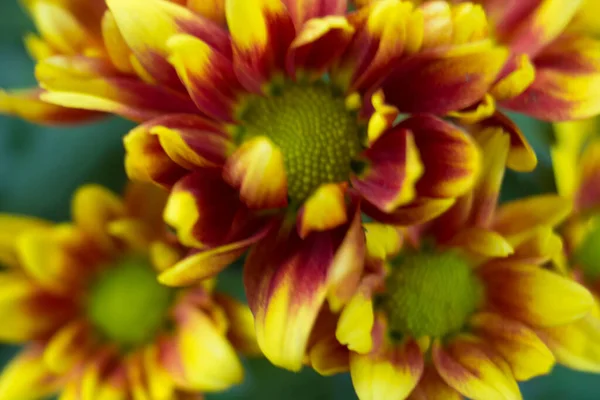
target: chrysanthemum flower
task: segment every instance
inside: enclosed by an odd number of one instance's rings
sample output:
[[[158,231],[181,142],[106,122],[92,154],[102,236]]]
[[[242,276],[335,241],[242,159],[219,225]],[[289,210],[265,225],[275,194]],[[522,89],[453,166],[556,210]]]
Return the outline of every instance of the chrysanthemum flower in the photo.
[[[235,350],[257,352],[252,316],[247,307],[222,294],[214,292],[210,281],[181,289],[174,289],[159,284],[156,279],[157,274],[177,261],[186,252],[165,229],[161,214],[165,198],[164,193],[139,185],[130,186],[123,201],[99,186],[91,185],[79,189],[73,200],[73,223],[54,225],[44,221],[11,215],[0,215],[0,262],[8,268],[0,273],[1,290],[0,295],[0,341],[24,344],[24,350],[6,366],[0,378],[0,399],[39,399],[56,392],[62,393],[61,399],[93,398],[102,399],[200,399],[199,391],[220,391],[242,381],[243,370]]]
[[[556,142],[552,150],[552,155],[557,186],[560,193],[567,197],[572,198],[575,206],[575,211],[561,229],[565,243],[564,257],[559,258],[556,263],[559,270],[565,274],[573,277],[587,287],[598,300],[600,295],[600,182],[600,127],[596,119],[556,124]],[[574,327],[553,330],[548,337],[549,344],[555,347],[562,362],[576,369],[600,373],[600,310],[596,307],[587,318]],[[562,339],[557,343],[556,338]]]
[[[549,372],[555,361],[553,351],[544,341],[555,327],[570,327],[585,317],[594,305],[594,298],[582,285],[545,267],[561,250],[561,240],[551,229],[567,217],[571,209],[570,200],[554,195],[544,195],[515,201],[495,208],[509,145],[508,135],[490,132],[478,139],[484,149],[492,149],[478,185],[445,214],[425,225],[403,228],[374,224],[367,225],[367,267],[354,297],[341,311],[335,334],[338,340],[350,349],[349,366],[354,386],[361,400],[390,399],[445,399],[504,400],[521,398],[516,382]],[[326,373],[342,369],[345,361],[342,349],[330,345],[331,351],[323,352],[323,343],[331,339],[319,332],[308,355],[312,365]],[[322,359],[324,353],[336,355],[337,364]]]

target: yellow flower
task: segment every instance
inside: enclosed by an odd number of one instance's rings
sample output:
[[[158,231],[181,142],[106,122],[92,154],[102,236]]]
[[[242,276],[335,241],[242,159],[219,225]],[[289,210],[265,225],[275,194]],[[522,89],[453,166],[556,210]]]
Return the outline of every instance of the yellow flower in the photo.
[[[548,373],[557,358],[560,362],[569,356],[583,358],[590,363],[594,363],[594,355],[581,354],[573,345],[582,335],[561,335],[556,332],[577,332],[595,305],[593,297],[584,286],[545,267],[562,252],[561,239],[553,230],[571,211],[570,200],[554,195],[544,195],[519,200],[495,207],[509,149],[509,136],[503,133],[490,131],[478,139],[484,150],[494,149],[484,163],[483,173],[474,190],[460,198],[450,210],[427,224],[401,228],[374,223],[366,225],[367,261],[357,291],[332,325],[335,315],[318,320],[307,355],[309,363],[322,374],[335,373],[349,367],[356,392],[361,400],[422,398],[492,400],[521,399],[517,382]],[[340,343],[336,346],[333,337]]]
[[[165,194],[157,189],[139,185],[130,185],[123,200],[100,186],[90,185],[78,189],[73,200],[73,223],[54,224],[16,215],[0,215],[0,262],[8,268],[0,273],[2,288],[0,296],[0,341],[24,344],[24,349],[5,369],[0,378],[0,398],[10,400],[39,399],[56,392],[62,393],[62,399],[85,398],[93,393],[99,399],[118,398],[195,399],[199,391],[221,391],[242,381],[243,371],[235,349],[251,353],[257,351],[251,312],[246,306],[213,290],[213,282],[208,281],[182,289],[172,289],[158,283],[155,275],[176,262],[187,252],[165,228],[162,218]]]

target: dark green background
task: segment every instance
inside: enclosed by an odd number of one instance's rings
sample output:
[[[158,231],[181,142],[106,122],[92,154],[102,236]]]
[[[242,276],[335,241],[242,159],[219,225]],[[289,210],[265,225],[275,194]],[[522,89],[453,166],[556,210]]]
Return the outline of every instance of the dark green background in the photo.
[[[113,118],[92,125],[69,128],[53,128],[36,126],[15,118],[0,117],[0,212],[31,214],[57,221],[69,219],[70,194],[81,184],[92,182],[99,183],[118,191],[124,186],[125,178],[122,166],[124,154],[120,138],[132,126],[129,122]],[[207,396],[213,399],[257,399],[266,400],[283,398],[287,400],[306,399],[338,400],[355,398],[349,377],[344,375],[324,379],[308,369],[296,374],[276,369],[263,360],[249,360],[245,383],[227,393]],[[0,5],[0,88],[15,88],[34,84],[32,63],[23,49],[22,35],[34,28],[15,0],[1,0]],[[522,385],[525,400],[595,400],[600,399],[600,378],[557,368],[552,375],[536,379]],[[505,200],[530,194],[554,191],[554,186],[547,148],[548,127],[524,118],[518,118],[522,127],[539,151],[540,165],[533,174],[508,173],[503,196]],[[233,268],[223,276],[220,283],[223,289],[243,298],[239,270]],[[5,363],[15,352],[15,347],[0,347],[0,363]]]

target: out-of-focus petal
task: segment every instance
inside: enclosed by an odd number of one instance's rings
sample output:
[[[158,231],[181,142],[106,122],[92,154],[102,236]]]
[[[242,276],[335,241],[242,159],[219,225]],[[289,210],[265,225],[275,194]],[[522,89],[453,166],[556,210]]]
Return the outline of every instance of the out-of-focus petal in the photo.
[[[21,216],[5,214],[0,214],[0,225],[2,228],[0,231],[0,264],[6,267],[19,267],[18,255],[16,252],[16,248],[17,238],[23,233],[32,230],[36,230],[40,229],[44,230],[50,227],[50,223],[40,219],[32,217]]]
[[[188,8],[197,13],[221,25],[226,25],[225,10],[225,4],[226,0],[187,0],[186,4]]]
[[[215,294],[215,302],[222,308],[226,315],[229,324],[229,328],[227,332],[228,339],[236,350],[246,355],[260,355],[261,353],[256,340],[256,334],[253,316],[248,306],[233,298],[222,294]]]
[[[39,345],[30,345],[6,365],[0,376],[0,398],[6,399],[33,400],[50,396],[60,388],[60,382],[47,368],[42,358],[43,350]]]
[[[258,209],[280,208],[287,206],[287,180],[282,151],[266,137],[260,136],[243,143],[228,159],[223,172],[225,180],[240,190],[240,197],[249,208]]]
[[[579,185],[576,195],[575,200],[576,207],[581,210],[592,210],[600,207],[600,141],[596,140],[588,145],[581,156],[580,162],[578,166],[580,170]]]
[[[390,213],[383,212],[377,207],[363,201],[362,208],[363,212],[379,222],[401,226],[405,226],[423,223],[432,220],[452,207],[456,200],[455,198],[445,198],[439,199],[422,197],[405,206],[402,206]]]
[[[515,69],[496,83],[491,89],[491,93],[495,99],[500,101],[513,98],[524,92],[535,80],[535,67],[532,63],[527,55],[523,54],[516,62]]]
[[[431,365],[427,365],[417,386],[407,400],[462,400],[463,398],[461,394],[449,386],[439,375],[434,366]]]
[[[345,14],[348,5],[346,0],[281,0],[286,6],[298,30],[301,28],[304,23],[313,18],[317,18],[329,16],[341,16]]]
[[[500,310],[503,314],[537,327],[550,326],[569,323],[583,317],[592,309],[594,302],[592,295],[581,285],[552,271],[541,268],[537,266],[513,264],[514,265],[483,266],[477,270],[484,282],[486,289],[486,297],[494,309]]]

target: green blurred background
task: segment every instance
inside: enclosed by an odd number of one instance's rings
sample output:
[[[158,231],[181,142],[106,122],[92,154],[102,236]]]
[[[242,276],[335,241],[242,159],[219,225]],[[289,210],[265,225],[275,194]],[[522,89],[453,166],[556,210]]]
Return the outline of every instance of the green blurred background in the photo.
[[[71,193],[81,184],[93,182],[102,184],[116,191],[120,191],[126,180],[122,166],[124,153],[120,138],[133,124],[115,117],[90,125],[71,128],[53,128],[36,126],[17,119],[0,116],[0,212],[20,213],[34,215],[56,221],[68,220]],[[308,369],[296,374],[276,369],[263,360],[246,360],[247,374],[244,384],[224,394],[208,395],[208,399],[256,399],[267,400],[285,398],[289,400],[303,399],[330,400],[355,399],[349,376],[341,375],[331,378],[323,378]],[[34,84],[32,63],[25,52],[22,43],[22,35],[34,28],[15,0],[0,0],[0,87],[10,89]],[[503,201],[532,194],[554,191],[554,185],[547,147],[550,131],[548,126],[517,116],[517,120],[538,151],[540,165],[533,174],[508,173],[503,192]],[[525,400],[600,400],[600,378],[570,371],[557,367],[551,375],[533,380],[522,385]],[[239,268],[232,268],[221,278],[220,283],[223,289],[242,299],[244,297]],[[0,346],[0,365],[4,364],[19,348],[8,346]]]

